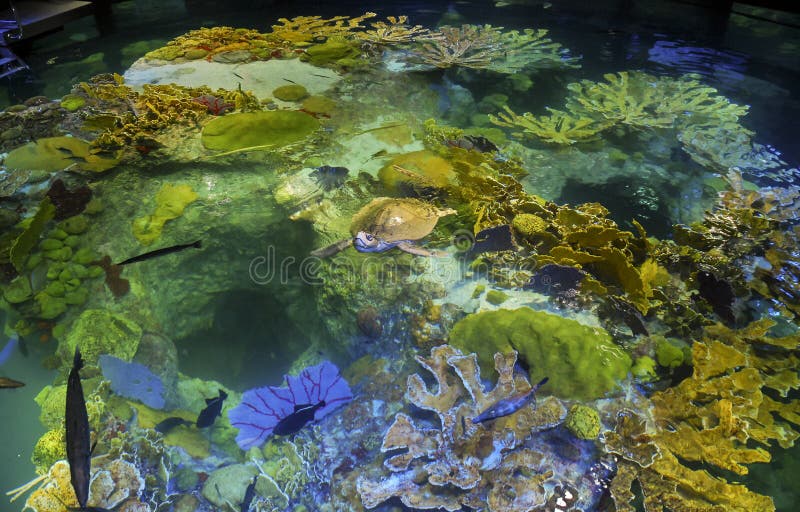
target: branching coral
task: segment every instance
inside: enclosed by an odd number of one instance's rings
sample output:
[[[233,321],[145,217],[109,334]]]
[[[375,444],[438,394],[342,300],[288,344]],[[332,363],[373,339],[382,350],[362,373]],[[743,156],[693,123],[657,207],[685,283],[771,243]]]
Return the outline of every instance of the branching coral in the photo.
[[[144,56],[148,59],[173,60],[180,57],[205,57],[209,58],[216,54],[229,51],[242,50],[250,51],[254,57],[263,58],[269,58],[269,51],[276,46],[270,42],[266,35],[252,29],[236,28],[225,26],[205,27],[190,31],[168,42],[165,46],[152,51]]]
[[[550,109],[550,116],[536,117],[529,113],[518,115],[506,108],[506,112],[490,118],[497,125],[522,129],[524,134],[537,136],[548,142],[563,144],[570,144],[618,124],[637,129],[665,129],[672,128],[692,134],[682,137],[690,141],[702,139],[703,134],[734,133],[748,137],[751,133],[738,123],[739,118],[747,114],[748,107],[736,105],[717,93],[716,89],[702,85],[692,74],[678,78],[657,77],[641,72],[622,72],[604,75],[605,81],[596,82],[585,80],[567,85],[571,93],[567,98],[565,111]],[[577,131],[576,136],[565,135],[564,123],[575,125],[569,129]],[[589,125],[594,132],[586,132]],[[695,152],[702,153],[702,147]]]
[[[457,350],[447,345],[432,348],[430,359],[417,356],[417,361],[432,374],[436,382],[435,388],[429,389],[421,376],[416,374],[409,377],[406,397],[412,404],[437,416],[439,425],[430,428],[417,425],[409,415],[398,412],[384,439],[381,451],[392,453],[383,463],[392,475],[376,480],[361,477],[357,485],[363,504],[370,509],[395,495],[407,506],[420,509],[437,508],[455,512],[465,506],[493,511],[521,511],[544,505],[549,497],[542,484],[552,478],[553,472],[546,466],[544,454],[521,446],[531,432],[551,427],[559,423],[567,412],[556,399],[543,400],[537,409],[528,407],[488,425],[472,423],[471,418],[495,403],[530,386],[524,379],[514,377],[515,352],[508,355],[496,354],[494,359],[499,378],[493,390],[484,390],[480,380],[480,372],[475,354],[464,356]]]
[[[362,22],[378,15],[370,11],[360,16],[355,17],[343,16],[338,16],[328,19],[317,16],[299,16],[291,19],[283,18],[278,19],[280,24],[272,25],[272,31],[268,35],[271,39],[285,44],[287,43],[297,46],[302,46],[321,39],[326,39],[332,36],[348,35],[355,31],[363,29]]]
[[[466,24],[459,27],[446,26],[431,34],[429,40],[421,43],[420,48],[413,52],[410,59],[426,65],[441,68],[458,66],[476,69],[489,69],[497,72],[511,74],[526,68],[562,66],[572,65],[574,61],[566,56],[566,51],[558,44],[546,37],[547,30],[526,29],[522,33],[516,30],[503,32],[502,27],[471,25]]]
[[[354,33],[356,37],[366,42],[380,46],[409,43],[413,41],[425,38],[430,37],[430,31],[419,25],[410,26],[407,22],[409,17],[405,16],[387,16],[388,22],[380,21],[370,23],[371,29],[361,32]]]
[[[800,424],[800,401],[786,399],[789,390],[800,387],[797,375],[799,336],[776,338],[765,335],[773,323],[766,319],[739,330],[732,330],[719,325],[709,327],[703,339],[695,342],[693,349],[694,373],[676,386],[652,395],[652,425],[648,427],[645,419],[631,412],[620,413],[614,432],[605,432],[606,449],[619,456],[618,473],[610,488],[619,511],[633,511],[631,485],[637,479],[644,493],[646,510],[660,510],[665,504],[674,510],[729,511],[775,510],[771,498],[754,493],[741,484],[729,484],[711,473],[722,469],[742,476],[748,473],[747,464],[770,461],[769,452],[756,444],[768,446],[774,442],[784,448],[792,446],[800,433],[788,423]],[[685,461],[704,464],[702,469],[689,469]]]
[[[545,142],[567,145],[592,140],[611,123],[603,122],[591,117],[580,117],[555,109],[549,109],[550,116],[535,116],[527,112],[521,115],[514,113],[508,106],[504,106],[505,112],[500,112],[497,116],[489,115],[490,121],[499,126],[518,129],[522,129],[522,132],[515,132],[514,136],[521,137],[528,135],[539,138]]]

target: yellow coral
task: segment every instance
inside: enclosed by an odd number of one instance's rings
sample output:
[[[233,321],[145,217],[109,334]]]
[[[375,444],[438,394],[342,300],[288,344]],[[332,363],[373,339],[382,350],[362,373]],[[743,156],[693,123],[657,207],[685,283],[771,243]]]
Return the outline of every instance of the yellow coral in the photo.
[[[411,26],[407,23],[409,17],[405,16],[387,16],[388,22],[380,21],[370,23],[372,29],[356,33],[356,37],[365,41],[378,45],[383,45],[407,43],[429,36],[431,31],[419,25]]]
[[[328,19],[317,16],[299,16],[291,19],[283,18],[278,19],[280,24],[272,25],[272,32],[268,35],[275,40],[284,43],[288,43],[299,46],[303,46],[320,39],[324,39],[334,36],[348,35],[354,31],[363,28],[361,24],[364,20],[378,16],[374,13],[368,12],[363,15],[352,18],[348,16],[338,16]]]
[[[34,447],[31,459],[32,463],[36,466],[37,473],[42,474],[46,473],[51,466],[57,461],[66,458],[66,449],[65,432],[63,428],[56,428],[48,431],[39,438]]]

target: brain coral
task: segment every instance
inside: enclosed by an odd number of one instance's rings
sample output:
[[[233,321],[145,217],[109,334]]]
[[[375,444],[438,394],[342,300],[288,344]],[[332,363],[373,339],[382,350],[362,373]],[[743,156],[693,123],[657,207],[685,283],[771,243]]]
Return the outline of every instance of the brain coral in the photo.
[[[590,327],[573,320],[528,308],[520,308],[515,310],[500,310],[477,313],[460,320],[453,328],[450,335],[450,344],[466,353],[473,352],[478,354],[481,368],[490,369],[494,352],[508,353],[515,349],[530,368],[531,381],[536,382],[544,377],[550,377],[549,390],[559,398],[587,400],[598,398],[615,389],[620,381],[626,377],[631,366],[631,358],[612,342],[610,335],[604,329]]]

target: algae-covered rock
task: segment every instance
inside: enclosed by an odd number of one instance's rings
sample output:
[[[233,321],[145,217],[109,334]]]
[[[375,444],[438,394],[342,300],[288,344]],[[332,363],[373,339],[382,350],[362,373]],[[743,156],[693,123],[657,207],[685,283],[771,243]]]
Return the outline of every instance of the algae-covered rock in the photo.
[[[508,353],[515,349],[529,367],[532,383],[549,376],[547,391],[563,399],[589,400],[599,398],[617,389],[631,367],[631,358],[616,345],[604,329],[586,326],[574,320],[527,308],[513,310],[500,310],[477,313],[460,320],[453,328],[450,334],[450,344],[466,353],[475,352],[478,356],[484,378],[496,378],[493,374],[493,356],[495,352]]]
[[[156,208],[153,214],[135,219],[132,226],[134,236],[144,245],[148,245],[160,237],[165,223],[180,216],[188,205],[195,201],[199,197],[189,185],[181,184],[177,185],[165,184],[156,196]]]
[[[62,221],[58,226],[69,235],[76,235],[85,232],[89,226],[89,222],[87,217],[83,215],[76,215]]]
[[[319,126],[319,122],[313,117],[303,112],[291,111],[264,111],[229,114],[224,116],[216,117],[203,128],[201,136],[202,143],[207,149],[223,151],[232,151],[248,148],[272,149],[281,147],[301,140],[315,131]]]
[[[564,426],[574,435],[580,439],[595,439],[599,435],[601,424],[599,413],[594,409],[588,406],[580,404],[575,404],[570,409],[565,420]]]
[[[349,66],[356,62],[361,55],[361,51],[356,44],[343,38],[332,37],[323,43],[311,46],[307,48],[301,59],[314,65],[321,66],[333,64],[344,66]]]
[[[314,113],[328,115],[332,114],[332,113],[336,107],[336,102],[333,100],[327,97],[319,95],[314,95],[303,100],[302,105],[303,110]]]
[[[308,96],[308,92],[306,88],[299,84],[288,84],[277,88],[272,91],[272,95],[279,100],[293,102],[298,101]]]
[[[401,191],[405,188],[446,188],[454,177],[454,169],[448,161],[429,150],[421,150],[400,155],[394,158],[378,172],[378,177],[386,188],[393,191]],[[398,171],[396,166],[412,172],[410,173]]]
[[[62,170],[66,168],[96,172],[100,172],[110,169],[118,164],[118,159],[102,156],[90,149],[89,143],[78,138],[66,136],[42,138],[24,145],[11,151],[6,158],[5,165],[10,169],[47,171],[48,172]]]
[[[96,364],[98,357],[102,354],[109,354],[127,361],[131,361],[138,347],[142,334],[142,329],[133,321],[122,315],[99,309],[87,309],[77,318],[65,338],[59,343],[58,352],[63,361],[71,362],[76,345],[80,348],[83,357],[87,364]]]
[[[493,305],[499,305],[509,299],[509,295],[499,290],[489,290],[486,294],[486,301]]]
[[[631,370],[632,375],[643,381],[650,381],[657,377],[655,360],[648,356],[641,356],[635,360]]]

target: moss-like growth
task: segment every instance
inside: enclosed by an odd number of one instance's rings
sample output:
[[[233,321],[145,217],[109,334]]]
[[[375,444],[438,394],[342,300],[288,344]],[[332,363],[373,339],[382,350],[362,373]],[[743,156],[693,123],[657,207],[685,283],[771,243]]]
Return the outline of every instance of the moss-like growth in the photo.
[[[313,117],[302,112],[290,111],[265,111],[231,114],[215,118],[203,128],[201,139],[204,146],[208,149],[221,151],[234,151],[248,148],[259,149],[275,149],[301,140],[315,131],[319,126],[319,122]]]
[[[361,51],[357,42],[347,40],[343,38],[334,37],[321,44],[313,45],[306,49],[306,53],[300,58],[314,65],[321,66],[330,65],[349,66],[357,62],[357,60],[361,55]]]
[[[439,189],[447,187],[455,177],[455,172],[451,163],[429,150],[421,150],[400,155],[389,161],[378,173],[378,177],[387,189],[393,191],[401,191],[405,189],[428,188],[435,188]],[[398,171],[398,167],[404,169]]]
[[[277,88],[272,91],[272,95],[276,98],[283,101],[295,102],[305,98],[308,96],[308,92],[306,88],[299,84],[288,84]]]
[[[466,353],[477,352],[484,378],[492,378],[493,356],[496,352],[505,353],[516,350],[531,369],[531,380],[535,382],[549,376],[548,390],[560,398],[587,400],[599,398],[616,389],[620,381],[625,379],[631,366],[631,358],[615,344],[608,333],[601,328],[593,328],[559,316],[526,308],[483,312],[471,315],[459,321],[453,328],[450,335],[450,344]]]
[[[102,354],[109,354],[129,362],[135,353],[142,335],[142,329],[136,323],[124,316],[99,309],[86,309],[77,319],[72,326],[65,339],[60,342],[57,352],[65,362],[71,362],[76,346],[80,347],[83,357],[87,364],[96,364],[98,357]]]
[[[565,420],[564,425],[576,438],[589,440],[597,438],[600,432],[601,424],[599,413],[594,409],[588,406],[580,404],[575,404],[570,409]]]
[[[75,235],[83,233],[89,228],[89,221],[87,217],[83,215],[76,215],[67,219],[60,223],[59,227],[69,235]]]

